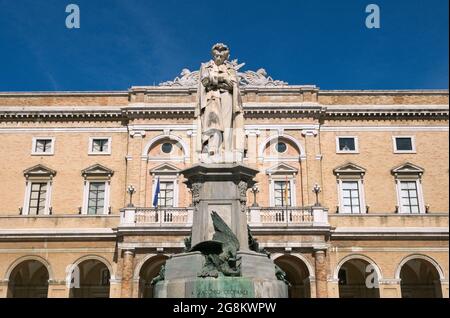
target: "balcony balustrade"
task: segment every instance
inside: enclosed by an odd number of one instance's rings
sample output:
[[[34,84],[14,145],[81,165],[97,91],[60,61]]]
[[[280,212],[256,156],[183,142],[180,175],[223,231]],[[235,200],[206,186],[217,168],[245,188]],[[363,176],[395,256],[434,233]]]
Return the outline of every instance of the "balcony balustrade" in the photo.
[[[252,207],[247,210],[248,224],[253,227],[285,227],[318,226],[329,226],[328,221],[328,214],[327,210],[321,207]],[[121,210],[121,218],[120,227],[160,227],[164,228],[177,227],[188,227],[192,226],[193,218],[193,208],[138,208],[132,207]]]

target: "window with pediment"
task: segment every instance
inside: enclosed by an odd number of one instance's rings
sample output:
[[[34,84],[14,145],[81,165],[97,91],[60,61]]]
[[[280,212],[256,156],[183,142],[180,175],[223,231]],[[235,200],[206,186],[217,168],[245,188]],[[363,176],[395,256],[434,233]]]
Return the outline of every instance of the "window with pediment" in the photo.
[[[296,207],[296,177],[299,170],[285,163],[281,163],[271,168],[266,170],[266,173],[269,177],[269,185],[270,201],[269,203],[271,207]]]
[[[364,181],[365,169],[353,163],[348,163],[334,169],[333,171],[337,179],[337,187],[339,203],[338,209],[338,213],[347,214],[360,214],[368,212],[365,204]]]
[[[407,163],[395,168],[391,171],[395,179],[397,199],[397,213],[416,214],[426,213],[426,211],[423,197],[422,184],[422,177],[424,170],[418,166],[410,163]]]
[[[81,210],[81,214],[88,215],[105,215],[111,213],[110,200],[110,193],[111,179],[114,173],[114,171],[99,164],[97,164],[82,170],[82,175],[84,179],[83,204]]]
[[[39,164],[23,171],[26,179],[25,195],[22,210],[22,215],[50,215],[52,211],[51,203],[51,199],[53,180],[57,172],[43,165]]]

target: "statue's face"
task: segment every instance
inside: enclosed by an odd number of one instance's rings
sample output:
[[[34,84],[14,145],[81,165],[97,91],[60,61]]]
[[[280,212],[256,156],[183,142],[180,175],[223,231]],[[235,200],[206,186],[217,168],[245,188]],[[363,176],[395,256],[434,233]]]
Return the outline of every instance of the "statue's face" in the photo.
[[[230,52],[229,51],[227,48],[220,47],[213,50],[213,58],[216,65],[221,65],[226,61],[228,60]]]

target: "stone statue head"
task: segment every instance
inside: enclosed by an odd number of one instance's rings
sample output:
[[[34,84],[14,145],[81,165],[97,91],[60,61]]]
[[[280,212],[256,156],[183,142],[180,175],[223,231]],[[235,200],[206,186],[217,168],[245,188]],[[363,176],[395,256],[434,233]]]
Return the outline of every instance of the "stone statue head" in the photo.
[[[224,62],[228,60],[230,55],[230,51],[227,45],[226,45],[222,43],[216,43],[212,48],[212,53],[213,59],[216,65],[220,65],[224,64]]]

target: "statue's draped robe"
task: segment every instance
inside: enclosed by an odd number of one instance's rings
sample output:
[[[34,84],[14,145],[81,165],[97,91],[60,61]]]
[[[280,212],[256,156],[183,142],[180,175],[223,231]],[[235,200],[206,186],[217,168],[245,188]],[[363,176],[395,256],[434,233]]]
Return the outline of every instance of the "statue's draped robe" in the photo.
[[[198,133],[197,134],[196,149],[198,153],[203,152],[205,144],[207,144],[213,134],[218,131],[223,134],[223,150],[226,152],[233,152],[234,150],[243,154],[244,150],[243,119],[243,111],[241,98],[239,88],[239,80],[236,72],[232,64],[227,61],[218,67],[213,61],[201,65],[198,92],[198,103],[195,112],[195,116],[197,120]],[[219,86],[210,90],[205,87],[202,82],[205,78],[209,78],[210,82],[217,86],[213,79],[219,71],[230,79],[233,87]],[[213,149],[216,150],[220,152],[220,149]]]

